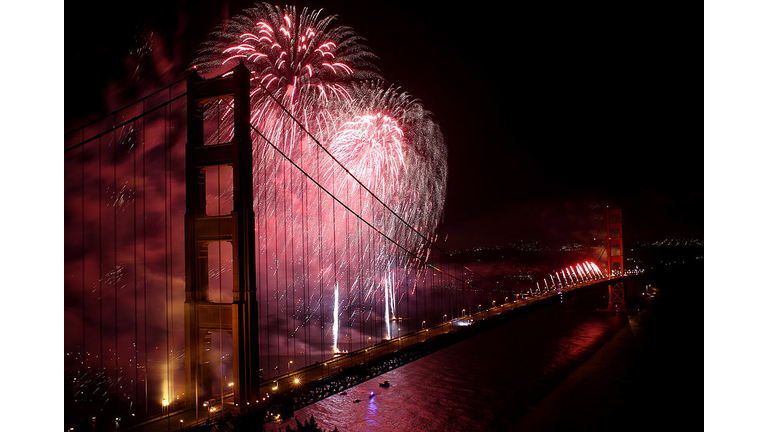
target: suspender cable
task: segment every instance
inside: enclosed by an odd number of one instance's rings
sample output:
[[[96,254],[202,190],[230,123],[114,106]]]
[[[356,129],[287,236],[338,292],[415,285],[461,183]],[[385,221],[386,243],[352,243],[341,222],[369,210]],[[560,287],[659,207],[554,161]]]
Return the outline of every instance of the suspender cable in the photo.
[[[99,138],[98,153],[98,175],[99,179],[98,184],[98,212],[99,218],[98,222],[99,240],[99,263],[98,267],[99,275],[99,355],[99,372],[102,373],[104,369],[103,366],[103,302],[102,287],[103,276],[102,241],[102,206],[101,201],[103,192],[102,191],[101,155],[101,138]]]
[[[166,394],[163,406],[164,414],[168,415],[170,405],[165,405],[170,399],[171,363],[170,342],[169,321],[170,317],[169,308],[170,304],[169,291],[169,270],[168,229],[168,168],[168,143],[167,136],[168,132],[167,123],[167,107],[164,111],[163,121],[164,125],[163,136],[163,155],[164,159],[163,170],[163,205],[165,216],[163,223],[164,232],[165,264],[165,295],[166,299],[165,310],[165,321],[166,351],[165,362],[166,360]]]
[[[291,321],[290,331],[293,342],[292,358],[296,358],[296,309],[296,284],[295,263],[294,256],[295,258],[294,241],[295,235],[294,231],[295,219],[294,206],[290,205],[290,217],[288,218],[290,221],[290,256],[292,257],[291,262],[291,308],[288,316]],[[292,194],[294,189],[293,186],[293,168],[290,171],[290,177],[289,188]],[[286,259],[286,266],[288,265],[288,261]]]
[[[288,371],[290,371],[290,364],[291,360],[290,349],[291,330],[289,308],[289,297],[288,292],[289,286],[292,282],[288,277],[288,230],[284,226],[283,233],[283,254],[284,258],[283,263],[285,284],[285,303],[286,337],[285,344],[287,361],[289,362]],[[285,187],[286,181],[286,168],[285,163],[282,163],[282,182],[283,186],[282,191],[282,206],[283,220],[288,221],[287,197],[286,196],[287,191]]]
[[[175,345],[174,334],[174,304],[173,289],[174,285],[173,268],[173,259],[174,255],[173,250],[173,201],[173,146],[173,128],[171,110],[172,102],[169,102],[167,110],[168,116],[168,122],[167,126],[168,132],[168,196],[168,211],[167,216],[169,223],[169,259],[170,267],[169,271],[170,311],[170,339],[171,345],[170,349],[171,357],[171,362],[173,362]],[[173,364],[171,364],[170,390],[169,397],[169,402],[172,404],[175,393],[175,382],[173,374]],[[168,97],[171,97],[171,89],[169,86],[168,91]],[[169,404],[169,412],[171,406]]]
[[[318,189],[318,201],[317,205],[318,223],[318,233],[319,251],[318,255],[319,273],[319,280],[321,312],[321,322],[320,329],[321,349],[320,353],[321,357],[321,361],[326,358],[325,351],[326,346],[325,341],[325,326],[326,322],[324,301],[325,299],[325,295],[323,283],[324,282],[323,247],[322,237],[323,227],[323,221],[321,212],[323,199],[323,193],[322,195]],[[319,150],[316,153],[316,176],[320,179],[319,156]]]
[[[220,395],[223,408],[224,388],[224,367],[223,356],[224,358],[223,343],[224,335],[222,327],[223,316],[221,307],[218,308],[219,314],[219,350],[218,354],[219,372]],[[220,165],[216,167],[217,179],[216,192],[217,190],[217,229],[219,238],[221,238],[221,219],[222,215],[221,204],[222,199],[221,176],[222,167]],[[217,243],[217,266],[219,299],[218,302],[223,304],[223,289],[222,285],[223,281],[222,248],[222,242],[220,239]],[[220,113],[221,98],[215,101],[217,112],[217,143],[221,143],[220,134],[221,127],[220,122]]]
[[[279,319],[280,313],[280,297],[279,267],[280,263],[277,251],[279,251],[277,217],[278,219],[278,193],[277,188],[273,188],[273,195],[272,199],[273,211],[275,221],[274,226],[274,270],[275,286],[274,290],[275,296],[274,302],[275,308],[275,315],[278,319],[277,329],[274,333],[275,343],[277,350],[277,362],[278,372],[283,371],[280,359],[281,350],[279,338],[280,334],[280,323]]]
[[[79,380],[84,374],[87,369],[86,322],[86,300],[85,281],[86,277],[85,252],[85,201],[86,197],[85,190],[85,148],[83,147],[81,151],[81,259],[82,277],[81,275],[82,307],[81,315],[82,323],[81,330],[82,334],[81,356],[82,372],[78,378]],[[79,385],[82,389],[82,384]]]
[[[142,244],[143,248],[142,253],[142,262],[143,274],[142,278],[143,294],[143,302],[144,320],[143,324],[144,332],[144,357],[143,361],[144,373],[144,403],[145,407],[144,414],[149,415],[148,398],[148,352],[147,348],[148,336],[147,332],[148,326],[147,318],[148,314],[147,307],[147,257],[146,214],[146,197],[147,193],[146,182],[146,126],[142,130],[142,223]]]
[[[134,350],[134,357],[133,361],[134,371],[134,404],[138,402],[138,387],[139,383],[138,374],[139,365],[138,352],[138,279],[138,268],[137,264],[138,260],[137,249],[137,207],[136,196],[137,192],[136,175],[136,162],[137,142],[134,142],[132,147],[133,171],[133,192],[134,196],[133,201],[133,271],[134,293],[134,336],[133,340]],[[133,126],[134,135],[136,132],[136,124],[134,121]],[[135,134],[133,139],[136,140]]]
[[[118,314],[117,316],[118,290],[119,277],[118,272],[117,239],[117,204],[118,200],[117,179],[116,169],[117,161],[117,151],[118,143],[116,129],[113,132],[113,159],[112,163],[113,173],[113,197],[112,201],[113,213],[113,257],[114,263],[113,274],[114,294],[113,305],[114,303],[113,326],[115,350],[114,354],[115,358],[115,389],[116,393],[119,379],[118,373],[119,367],[118,363],[119,355],[119,344],[117,330]]]

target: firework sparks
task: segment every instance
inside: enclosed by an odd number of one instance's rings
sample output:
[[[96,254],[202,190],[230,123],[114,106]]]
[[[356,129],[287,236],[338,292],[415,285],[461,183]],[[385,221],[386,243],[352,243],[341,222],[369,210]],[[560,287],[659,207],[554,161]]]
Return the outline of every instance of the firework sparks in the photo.
[[[335,16],[321,18],[319,11],[259,4],[220,26],[203,47],[193,65],[204,76],[218,75],[242,61],[251,71],[251,123],[258,132],[254,134],[254,185],[261,314],[262,327],[286,329],[287,338],[272,338],[273,330],[262,341],[262,353],[267,352],[266,364],[280,364],[280,356],[298,356],[300,351],[340,351],[341,331],[349,341],[354,327],[360,341],[377,332],[391,338],[390,318],[395,316],[398,304],[415,284],[422,267],[415,264],[429,255],[426,239],[432,236],[442,215],[447,175],[446,150],[440,130],[418,99],[396,87],[384,85],[372,62],[376,58],[350,27],[332,26]],[[232,106],[221,103],[210,114],[220,126],[218,135],[232,136]],[[374,229],[367,227],[306,179],[296,168],[310,176]],[[275,149],[288,156],[297,167],[290,166]],[[321,329],[319,344],[310,326]],[[333,298],[332,304],[325,304],[325,298]],[[329,331],[329,343],[322,342]]]

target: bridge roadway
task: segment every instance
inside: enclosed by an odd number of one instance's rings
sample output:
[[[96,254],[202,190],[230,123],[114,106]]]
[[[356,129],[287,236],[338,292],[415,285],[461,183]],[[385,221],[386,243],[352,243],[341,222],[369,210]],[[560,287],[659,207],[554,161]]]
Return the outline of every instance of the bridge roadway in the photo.
[[[348,368],[373,362],[392,353],[407,350],[420,343],[471,325],[476,322],[559,295],[566,292],[608,281],[610,278],[600,278],[568,286],[560,291],[551,291],[532,295],[528,298],[518,299],[449,320],[435,326],[380,342],[374,345],[353,352],[339,354],[334,358],[261,382],[260,387],[261,403],[255,408],[260,411],[269,406],[271,398],[285,394],[311,383],[340,374]],[[146,432],[181,430],[211,422],[217,422],[234,413],[233,395],[230,393],[225,396],[223,405],[216,405],[212,413],[207,406],[201,406],[197,413],[192,409],[182,410],[151,419],[127,429]]]

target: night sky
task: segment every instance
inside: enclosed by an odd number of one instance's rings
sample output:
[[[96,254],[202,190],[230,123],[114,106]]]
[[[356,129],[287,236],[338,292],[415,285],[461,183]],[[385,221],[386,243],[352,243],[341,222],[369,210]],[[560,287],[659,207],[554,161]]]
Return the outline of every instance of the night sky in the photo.
[[[585,242],[596,232],[605,205],[620,206],[624,212],[626,241],[652,241],[670,237],[703,238],[703,151],[695,133],[691,103],[699,98],[691,57],[696,36],[684,23],[689,19],[683,10],[639,8],[633,6],[531,5],[492,6],[463,3],[446,8],[443,2],[301,2],[299,5],[339,15],[336,24],[351,26],[379,58],[378,64],[385,79],[421,99],[442,129],[449,152],[449,175],[444,224],[438,232],[449,247],[491,246],[521,239],[550,243]],[[65,130],[100,107],[109,110],[141,97],[147,86],[161,85],[179,78],[214,24],[253,4],[249,2],[152,2],[141,0],[119,10],[100,2],[88,8],[81,3],[66,9],[65,49],[66,63],[65,98]]]

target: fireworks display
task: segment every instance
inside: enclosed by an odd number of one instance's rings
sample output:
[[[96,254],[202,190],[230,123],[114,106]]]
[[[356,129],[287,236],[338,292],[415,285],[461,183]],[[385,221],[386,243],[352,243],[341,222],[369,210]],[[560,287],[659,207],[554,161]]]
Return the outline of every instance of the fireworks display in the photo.
[[[399,305],[406,296],[416,294],[417,283],[425,274],[423,262],[429,255],[428,243],[441,219],[447,178],[447,154],[441,131],[419,101],[398,87],[386,84],[371,62],[376,58],[349,27],[333,26],[334,16],[322,18],[320,12],[259,4],[221,25],[202,48],[193,66],[205,79],[221,74],[242,61],[251,71],[251,123],[254,128],[254,207],[256,218],[261,357],[265,376],[284,373],[289,364],[300,366],[328,357],[329,353],[360,348],[373,340],[391,337]],[[216,134],[209,135],[209,142],[225,142],[232,133],[231,105],[218,101],[207,109],[208,123],[216,122]],[[215,291],[223,282],[213,280],[210,298],[226,302],[228,297]],[[208,202],[227,202],[226,188]],[[226,262],[214,275],[227,273]]]
[[[577,284],[599,280],[606,277],[595,263],[590,261],[585,262],[563,268],[560,272],[556,272],[548,275],[551,285],[545,277],[544,282],[545,290],[560,290],[577,285]]]

